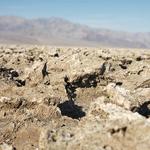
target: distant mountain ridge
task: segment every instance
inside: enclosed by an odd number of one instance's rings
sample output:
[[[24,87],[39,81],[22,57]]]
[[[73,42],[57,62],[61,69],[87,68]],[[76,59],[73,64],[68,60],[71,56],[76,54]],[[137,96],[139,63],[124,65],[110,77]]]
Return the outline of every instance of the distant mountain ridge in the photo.
[[[50,17],[52,18],[27,19],[13,16],[0,16],[0,43],[11,44],[45,44],[61,46],[97,46],[120,47],[143,48],[150,48],[150,33],[133,33],[117,31],[110,30],[104,29],[97,29],[89,27],[88,26],[75,23],[73,23],[64,19],[60,18]]]

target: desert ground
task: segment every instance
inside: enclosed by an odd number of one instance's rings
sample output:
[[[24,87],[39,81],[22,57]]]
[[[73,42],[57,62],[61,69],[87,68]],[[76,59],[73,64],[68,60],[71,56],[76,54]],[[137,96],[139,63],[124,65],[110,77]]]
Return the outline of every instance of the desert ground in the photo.
[[[150,150],[150,50],[144,49],[93,48],[57,47],[28,45],[0,45],[0,150],[89,150]]]

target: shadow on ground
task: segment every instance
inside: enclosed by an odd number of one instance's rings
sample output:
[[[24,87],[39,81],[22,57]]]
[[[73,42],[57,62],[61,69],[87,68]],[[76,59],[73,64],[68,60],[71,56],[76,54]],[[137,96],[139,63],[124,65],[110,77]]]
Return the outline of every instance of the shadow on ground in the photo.
[[[71,101],[65,101],[64,103],[58,104],[58,106],[61,112],[62,116],[67,116],[72,118],[73,119],[79,119],[85,116],[86,114],[82,109],[82,107],[75,104],[74,101],[70,100]]]
[[[143,116],[147,118],[149,118],[150,116],[150,101],[147,101],[145,102],[139,107],[137,112]]]
[[[133,107],[131,110],[131,111],[136,112],[137,112],[141,115],[147,118],[149,118],[150,116],[150,101],[147,101],[145,102],[141,105],[138,107]]]

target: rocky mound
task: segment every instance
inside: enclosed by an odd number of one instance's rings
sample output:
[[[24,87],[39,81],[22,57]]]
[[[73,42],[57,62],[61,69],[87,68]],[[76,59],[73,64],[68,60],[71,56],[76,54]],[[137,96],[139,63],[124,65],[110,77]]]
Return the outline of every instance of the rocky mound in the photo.
[[[10,46],[2,45],[0,47],[0,125],[0,149],[4,150],[8,149],[25,150],[33,149],[46,150],[86,149],[115,150],[125,149],[126,150],[134,149],[139,150],[143,149],[148,150],[150,149],[150,90],[150,50],[144,50],[111,49],[91,48],[60,48],[41,46],[19,46],[14,45]]]

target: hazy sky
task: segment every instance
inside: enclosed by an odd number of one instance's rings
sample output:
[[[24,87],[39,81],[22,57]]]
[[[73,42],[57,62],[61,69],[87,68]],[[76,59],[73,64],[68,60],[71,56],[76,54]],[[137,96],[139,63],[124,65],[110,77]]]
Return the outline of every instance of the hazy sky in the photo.
[[[0,15],[9,15],[22,16],[27,18],[52,17],[50,16],[61,17],[67,19],[71,21],[89,25],[95,27],[100,27],[118,30],[131,31],[135,32],[137,31],[146,32],[150,32],[150,0],[0,0]]]

